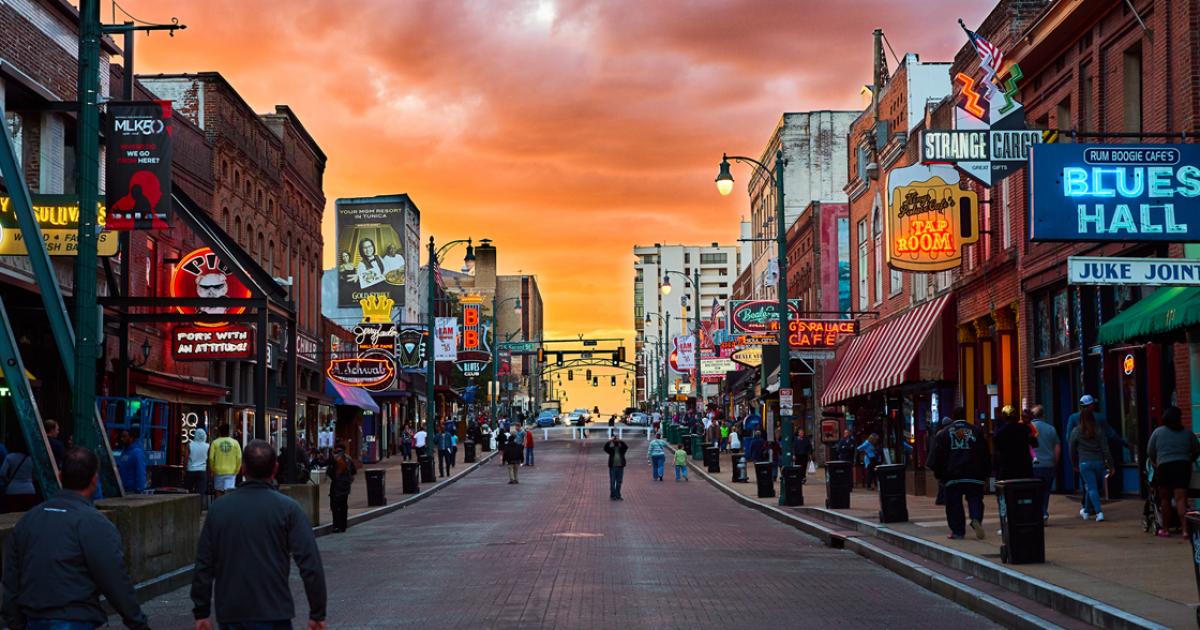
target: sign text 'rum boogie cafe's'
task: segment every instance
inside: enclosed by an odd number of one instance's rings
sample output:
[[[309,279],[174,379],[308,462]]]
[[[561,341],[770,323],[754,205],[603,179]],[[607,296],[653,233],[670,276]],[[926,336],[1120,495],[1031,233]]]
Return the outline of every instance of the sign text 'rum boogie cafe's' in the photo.
[[[1031,241],[1143,241],[1200,242],[1200,148],[1195,145],[1114,145],[1060,144],[1035,146],[1031,162],[1030,225]]]

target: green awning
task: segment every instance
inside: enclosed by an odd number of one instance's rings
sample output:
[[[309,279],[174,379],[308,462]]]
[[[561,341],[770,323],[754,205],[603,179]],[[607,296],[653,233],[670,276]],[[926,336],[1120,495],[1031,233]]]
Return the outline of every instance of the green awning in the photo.
[[[1143,339],[1176,331],[1185,328],[1200,325],[1200,287],[1165,287],[1157,290],[1100,327],[1098,337],[1098,342],[1105,345]]]

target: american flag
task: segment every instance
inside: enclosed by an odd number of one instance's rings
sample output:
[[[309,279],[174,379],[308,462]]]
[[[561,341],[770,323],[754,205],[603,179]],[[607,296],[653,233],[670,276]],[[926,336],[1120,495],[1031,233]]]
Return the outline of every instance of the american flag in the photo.
[[[715,325],[719,323],[724,309],[718,298],[714,297],[710,313],[710,320]]]
[[[988,72],[989,76],[994,76],[1000,73],[1004,59],[1004,54],[1002,50],[977,33],[967,28],[960,19],[960,24],[967,35],[970,42],[980,56],[982,64]]]

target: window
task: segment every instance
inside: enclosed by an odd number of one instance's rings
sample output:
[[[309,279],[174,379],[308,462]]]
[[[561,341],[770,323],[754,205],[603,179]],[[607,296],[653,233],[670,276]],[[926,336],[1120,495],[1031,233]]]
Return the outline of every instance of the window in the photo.
[[[23,157],[23,138],[24,124],[22,115],[11,111],[7,113],[7,122],[13,142],[13,146],[17,162],[17,166],[21,167],[25,161]]]
[[[1012,220],[1010,185],[1009,179],[1004,179],[1000,188],[1001,218],[1001,248],[1005,251],[1009,250],[1013,245],[1012,238],[1012,228],[1011,224]]]
[[[221,174],[222,178],[228,178],[229,174],[229,164],[227,160],[222,160],[221,165]]]
[[[889,297],[894,297],[902,292],[903,285],[903,272],[889,268]]]
[[[844,314],[852,309],[851,304],[850,289],[851,285],[850,254],[849,219],[845,217],[838,217],[837,222],[838,244],[837,262],[838,274],[838,311]]]
[[[690,264],[691,260],[690,255],[690,253],[686,252],[684,254],[684,263],[686,264]]]
[[[882,237],[882,223],[880,215],[880,201],[877,196],[872,218],[873,249],[874,255],[874,303],[878,304],[882,302],[883,294],[883,275],[882,270],[883,266]]]
[[[1142,132],[1142,54],[1141,45],[1137,44],[1126,51],[1123,56],[1122,86],[1123,116],[1124,132]]]
[[[1093,79],[1090,72],[1091,68],[1091,63],[1080,66],[1080,73],[1082,77],[1081,92],[1079,100],[1078,127],[1079,131],[1087,131],[1090,127],[1091,108],[1093,95]],[[1060,142],[1064,141],[1060,138]]]
[[[929,284],[930,274],[923,274],[917,273],[911,275],[912,281],[912,285],[913,303],[919,303],[925,301],[929,295]]]
[[[717,275],[722,276],[727,276],[728,274],[728,269],[724,267],[716,269]]]
[[[710,253],[706,254],[702,253],[700,256],[700,264],[727,264],[727,254],[723,252],[719,253]]]
[[[868,257],[867,222],[864,218],[858,222],[857,226],[858,248],[858,307],[860,311],[865,311],[868,307],[868,269],[867,271]]]
[[[1071,122],[1071,117],[1070,98],[1068,97],[1060,101],[1056,107],[1056,119],[1055,124],[1058,129],[1069,129],[1072,127]]]

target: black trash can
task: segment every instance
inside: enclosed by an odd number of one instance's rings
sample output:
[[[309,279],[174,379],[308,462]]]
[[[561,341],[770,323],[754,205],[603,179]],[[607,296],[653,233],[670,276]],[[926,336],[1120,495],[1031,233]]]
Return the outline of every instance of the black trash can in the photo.
[[[365,473],[368,503],[368,507],[386,506],[385,481],[385,470],[379,469],[367,469]]]
[[[1045,563],[1044,521],[1042,512],[1043,482],[1037,479],[1016,479],[996,482],[1002,533],[1001,562],[1013,564]]]
[[[737,483],[748,483],[748,473],[743,452],[733,452],[731,456],[732,482]]]
[[[404,462],[401,464],[402,486],[402,492],[405,494],[415,494],[419,493],[419,483],[420,467],[418,463],[414,462]]]
[[[1195,513],[1191,513],[1186,516],[1186,525],[1191,543],[1193,566],[1198,592],[1200,592],[1200,515]],[[1197,623],[1200,627],[1200,609],[1197,609]]]
[[[489,452],[492,450],[491,445],[491,434],[486,433],[481,436],[481,452]]]
[[[466,464],[474,463],[476,460],[476,443],[471,440],[465,440],[463,443],[464,456],[463,461]]]
[[[704,463],[708,473],[721,473],[720,469],[719,458],[720,450],[718,447],[711,446],[704,448]]]
[[[825,462],[827,496],[826,503],[826,509],[850,509],[850,496],[853,483],[853,463],[848,461],[834,461]]]
[[[420,483],[436,483],[436,472],[434,459],[424,452],[418,457],[418,462],[420,466]]]
[[[782,473],[781,491],[784,500],[783,505],[790,506],[804,506],[803,488],[805,469],[799,466],[783,466]]]
[[[756,474],[757,490],[757,496],[760,498],[770,498],[776,496],[771,472],[772,466],[770,462],[756,462],[754,466]]]
[[[892,464],[890,465],[880,465],[876,467],[876,476],[878,485],[880,504],[879,519],[880,523],[904,522],[908,521],[908,516],[906,504],[906,491],[905,464]]]
[[[704,451],[703,436],[699,434],[691,434],[690,448],[691,456],[694,461],[703,461],[704,455]]]

